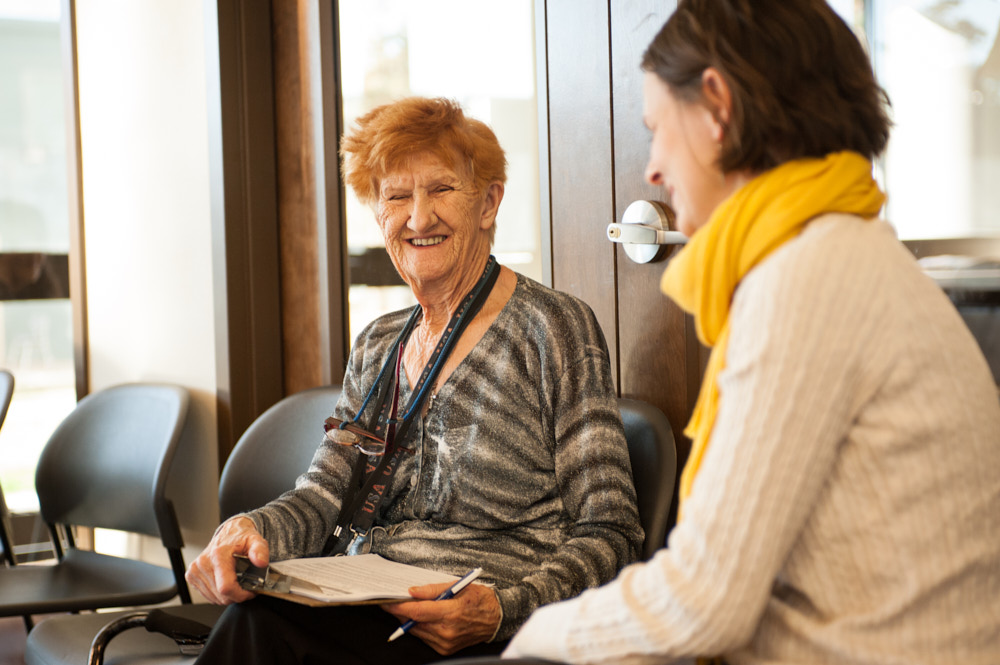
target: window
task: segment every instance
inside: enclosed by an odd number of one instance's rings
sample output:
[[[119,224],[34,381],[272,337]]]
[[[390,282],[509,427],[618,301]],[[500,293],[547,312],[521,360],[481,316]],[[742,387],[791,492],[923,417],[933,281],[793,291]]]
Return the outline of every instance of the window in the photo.
[[[343,92],[343,119],[348,130],[358,116],[376,106],[408,95],[443,96],[458,100],[468,114],[491,125],[506,152],[509,165],[506,191],[498,216],[494,253],[500,263],[541,282],[542,270],[538,162],[538,137],[534,45],[534,10],[532,0],[510,0],[499,10],[497,3],[489,0],[382,0],[346,1],[338,3]],[[414,304],[410,289],[402,284],[388,258],[372,213],[347,191],[347,241],[351,265],[351,284],[349,298],[350,337],[352,341],[364,326],[379,315]]]
[[[0,0],[0,97],[4,102],[0,107],[0,365],[12,371],[15,377],[14,398],[0,433],[0,486],[13,513],[38,511],[33,482],[38,455],[53,430],[76,403],[71,310],[68,287],[69,220],[67,194],[67,148],[59,0],[20,2]]]
[[[894,125],[880,173],[889,195],[885,214],[903,240],[1000,236],[1000,128],[1000,4],[994,0],[868,0],[864,3],[845,0],[831,3],[866,34],[877,77],[890,97]]]

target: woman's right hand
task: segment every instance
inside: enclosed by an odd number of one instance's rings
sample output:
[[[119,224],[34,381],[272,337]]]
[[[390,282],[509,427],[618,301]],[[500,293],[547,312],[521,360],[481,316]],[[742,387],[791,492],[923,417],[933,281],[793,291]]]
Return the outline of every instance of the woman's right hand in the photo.
[[[222,605],[245,601],[257,595],[242,588],[237,581],[234,555],[246,555],[254,566],[267,567],[269,560],[269,548],[267,542],[256,529],[252,521],[245,517],[238,516],[229,519],[218,528],[208,545],[189,567],[185,575],[187,582],[212,603]]]

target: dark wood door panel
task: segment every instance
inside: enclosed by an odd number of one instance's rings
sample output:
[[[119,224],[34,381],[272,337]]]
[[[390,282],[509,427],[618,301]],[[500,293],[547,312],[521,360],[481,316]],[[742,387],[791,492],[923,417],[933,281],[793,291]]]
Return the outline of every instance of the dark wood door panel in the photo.
[[[614,214],[613,189],[608,9],[607,0],[549,0],[546,4],[547,41],[552,45],[548,52],[549,161],[551,201],[553,286],[583,299],[593,308],[611,349],[613,371],[617,372],[616,351],[615,253],[609,242],[603,241],[606,226]]]
[[[642,122],[642,52],[676,6],[676,2],[657,0],[547,0],[545,4],[545,41],[547,92],[553,286],[583,298],[593,307],[607,336],[620,395],[648,401],[664,410],[677,436],[680,463],[686,460],[689,445],[682,432],[696,400],[702,374],[704,351],[694,335],[693,321],[659,291],[659,279],[672,254],[650,264],[634,264],[619,247],[605,239],[606,224],[620,219],[627,206],[636,199],[661,200],[662,191],[645,183],[643,176],[649,148],[649,134]]]
[[[682,433],[696,398],[700,379],[699,348],[690,318],[659,291],[659,279],[676,249],[663,252],[664,258],[645,264],[633,263],[618,246],[617,274],[620,370],[621,395],[651,402],[663,410],[672,424],[679,447],[680,458],[686,459],[687,442]],[[642,121],[642,73],[640,66],[643,51],[675,8],[677,3],[649,0],[616,0],[609,3],[611,14],[614,150],[615,217],[620,220],[627,206],[636,199],[661,200],[662,190],[646,183],[644,179],[650,136]]]

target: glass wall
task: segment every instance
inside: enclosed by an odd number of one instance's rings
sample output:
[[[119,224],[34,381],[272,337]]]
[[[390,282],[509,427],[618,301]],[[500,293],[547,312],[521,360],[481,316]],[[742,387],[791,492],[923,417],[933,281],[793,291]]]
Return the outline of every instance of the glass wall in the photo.
[[[60,32],[60,0],[0,1],[0,137],[0,366],[14,372],[16,388],[13,401],[0,431],[0,486],[13,513],[37,511],[33,480],[38,454],[51,432],[76,403],[70,302],[68,298],[69,228],[67,194],[67,146]]]
[[[339,27],[345,125],[350,128],[355,118],[376,106],[409,95],[450,97],[461,103],[467,113],[491,125],[507,154],[509,165],[505,196],[498,215],[494,252],[500,263],[537,280],[542,280],[534,39],[534,10],[532,0],[507,0],[501,5],[489,0],[342,0],[339,4]],[[347,192],[347,240],[351,263],[350,312],[350,333],[352,341],[362,327],[380,314],[414,304],[411,294],[392,269],[372,213]]]
[[[881,164],[881,175],[889,195],[885,214],[903,240],[1000,236],[1000,115],[1000,2],[993,0],[842,0],[830,3],[864,32],[878,78],[890,97],[894,125],[886,154]]]

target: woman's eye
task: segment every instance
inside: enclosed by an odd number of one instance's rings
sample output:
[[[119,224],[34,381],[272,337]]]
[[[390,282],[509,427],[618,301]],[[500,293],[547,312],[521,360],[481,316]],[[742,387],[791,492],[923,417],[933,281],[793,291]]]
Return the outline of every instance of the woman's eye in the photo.
[[[443,185],[436,187],[435,192],[440,193],[448,192],[453,190],[454,188],[450,186],[444,185]]]

